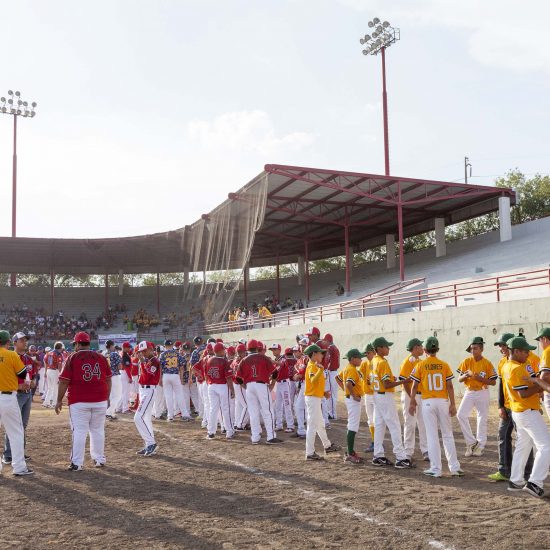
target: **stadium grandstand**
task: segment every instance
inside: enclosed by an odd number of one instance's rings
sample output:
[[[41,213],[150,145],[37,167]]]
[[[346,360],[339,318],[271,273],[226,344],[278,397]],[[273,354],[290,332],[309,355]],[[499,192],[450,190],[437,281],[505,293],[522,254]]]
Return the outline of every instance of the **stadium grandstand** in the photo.
[[[50,287],[3,287],[0,302],[0,317],[17,319],[21,329],[30,324],[37,335],[46,338],[62,338],[79,325],[95,332],[132,330],[157,340],[168,334],[185,338],[206,330],[218,331],[227,319],[227,312],[238,304],[256,312],[247,322],[271,322],[257,319],[257,310],[267,301],[277,304],[276,315],[302,312],[303,322],[309,309],[339,303],[358,314],[356,304],[379,297],[367,307],[376,312],[382,295],[419,292],[433,285],[460,279],[465,281],[501,271],[524,270],[534,265],[528,247],[537,228],[511,227],[510,208],[517,199],[512,189],[292,166],[266,165],[259,175],[194,224],[163,233],[122,238],[94,239],[0,238],[0,252],[5,259],[2,271],[6,273],[50,275]],[[445,243],[445,227],[495,211],[499,213],[500,231],[453,243]],[[102,275],[104,287],[55,287],[55,275]],[[404,255],[403,239],[435,229],[436,248]],[[310,261],[344,255],[346,270],[310,276],[308,266]],[[386,262],[371,262],[352,270],[352,254],[385,244],[387,255]],[[156,274],[157,286],[131,287],[123,283],[126,274]],[[250,269],[275,265],[277,276],[273,281],[251,280]],[[183,273],[183,285],[160,286],[161,273]],[[279,278],[279,265],[297,263],[298,277]],[[393,311],[416,306],[400,298]],[[547,219],[531,223],[547,230]],[[118,285],[108,285],[111,276],[118,276]],[[206,275],[216,273],[215,282],[210,282]]]

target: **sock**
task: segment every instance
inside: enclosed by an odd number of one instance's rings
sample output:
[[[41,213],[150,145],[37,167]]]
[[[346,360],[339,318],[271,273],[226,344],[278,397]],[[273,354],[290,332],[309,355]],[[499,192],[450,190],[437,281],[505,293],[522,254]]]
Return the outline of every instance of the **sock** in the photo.
[[[371,435],[372,440],[374,443],[374,426],[370,426],[369,428]]]
[[[353,454],[354,450],[354,444],[356,432],[348,430],[347,435],[347,439],[348,453],[349,455]]]

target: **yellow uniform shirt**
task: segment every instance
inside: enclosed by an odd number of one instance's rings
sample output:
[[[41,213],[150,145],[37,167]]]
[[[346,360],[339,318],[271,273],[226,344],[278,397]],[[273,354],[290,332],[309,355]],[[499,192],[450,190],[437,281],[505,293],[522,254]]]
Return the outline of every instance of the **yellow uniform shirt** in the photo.
[[[370,359],[364,359],[360,365],[359,370],[362,376],[363,382],[363,394],[368,395],[372,395],[374,392],[372,382],[372,367]]]
[[[395,377],[394,377],[388,362],[386,359],[376,354],[372,361],[373,383],[373,388],[375,392],[387,393],[391,393],[395,391],[395,387],[385,388],[383,382],[386,380],[395,381]]]
[[[502,368],[505,363],[509,360],[508,357],[503,356],[500,360],[497,366],[497,374],[500,379],[502,379]],[[504,389],[504,385],[503,385],[504,407],[508,409],[510,408],[510,406],[506,391]]]
[[[550,345],[543,350],[539,367],[540,372],[545,371],[550,371]]]
[[[350,397],[350,391],[348,390],[347,383],[350,382],[354,389],[354,394],[361,397],[364,395],[364,380],[359,368],[351,364],[349,364],[337,374],[337,378],[343,383],[346,397]]]
[[[498,377],[491,362],[484,357],[477,361],[472,357],[468,357],[460,363],[457,372],[461,375],[470,370],[473,373],[492,380]],[[479,381],[469,378],[463,382],[469,390],[476,391],[487,388],[488,386]]]
[[[436,398],[448,399],[448,393],[447,386],[454,377],[453,373],[448,363],[436,357],[430,356],[416,364],[411,375],[412,379],[422,385],[422,394],[421,396],[423,400],[427,399]]]
[[[324,368],[311,360],[309,360],[305,374],[305,386],[304,395],[307,396],[324,397],[325,385]]]
[[[541,359],[535,354],[531,351],[529,351],[529,355],[527,359],[527,363],[528,363],[538,372],[540,365]]]
[[[20,357],[16,352],[8,350],[4,348],[0,348],[0,391],[9,392],[18,390],[19,381],[18,376],[27,371],[26,368]]]
[[[540,404],[540,396],[538,393],[526,398],[521,397],[518,390],[528,388],[529,384],[525,382],[524,377],[532,377],[537,371],[533,368],[529,362],[523,363],[519,363],[510,359],[501,368],[504,395],[509,403],[509,408],[514,412],[522,412],[528,410],[539,410]]]

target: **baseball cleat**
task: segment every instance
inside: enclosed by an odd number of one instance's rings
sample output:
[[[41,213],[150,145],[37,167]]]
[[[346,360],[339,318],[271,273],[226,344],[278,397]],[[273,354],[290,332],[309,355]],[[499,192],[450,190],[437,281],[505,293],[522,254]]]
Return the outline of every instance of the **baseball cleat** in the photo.
[[[377,457],[373,458],[372,463],[375,466],[393,466],[393,463],[385,457]]]
[[[457,470],[452,472],[451,471],[451,476],[456,477],[464,477],[465,473],[461,470]]]
[[[466,446],[465,457],[470,457],[474,455],[474,450],[478,447],[478,443],[477,440],[474,444]]]
[[[181,417],[181,421],[186,422],[192,422],[195,420],[191,417],[183,416]]]
[[[251,443],[253,445],[258,445],[260,444],[260,440],[252,440]]]
[[[484,448],[477,444],[473,450],[472,451],[472,456],[479,457],[483,455]]]
[[[238,432],[242,432],[246,431],[245,428],[239,427],[235,427],[235,431]]]
[[[274,444],[283,443],[283,440],[280,439],[276,437],[273,438],[266,441],[267,444]]]
[[[105,463],[99,461],[95,461],[94,463],[94,467],[99,468],[105,467]]]
[[[423,459],[425,462],[429,462],[430,461],[428,452],[427,451],[423,453]]]
[[[294,429],[292,428],[287,427],[284,431],[286,433],[294,433]]]
[[[331,443],[331,445],[323,450],[325,450],[325,453],[332,453],[340,451],[342,448],[342,447],[333,443]]]
[[[499,471],[497,473],[491,474],[487,476],[488,478],[494,481],[509,481],[509,477],[507,477]]]
[[[346,454],[345,459],[344,457],[344,462],[349,463],[356,465],[362,464],[363,463],[363,459],[358,456],[355,452],[351,454]]]
[[[81,471],[83,470],[83,466],[81,465],[79,466],[73,463],[71,463],[68,467],[67,469],[70,471]]]
[[[155,443],[154,443],[147,448],[145,453],[144,456],[151,456],[157,453],[158,445]]]
[[[369,453],[374,452],[374,443],[371,443],[365,450],[366,453]]]
[[[511,481],[509,481],[507,490],[513,492],[522,491],[525,486],[526,485],[520,485],[516,484]]]
[[[412,466],[412,464],[410,460],[408,459],[403,459],[405,460],[400,460],[396,461],[395,466],[395,468],[400,469],[404,469],[413,467]]]
[[[141,455],[141,456],[145,455],[146,452],[148,447],[146,447],[136,452],[136,454]]]
[[[211,440],[215,439],[215,434],[207,434],[206,439]]]
[[[110,415],[106,415],[106,419],[111,420],[109,421],[114,421],[118,419],[116,418],[118,417]]]
[[[543,489],[534,483],[530,482],[527,482],[523,488],[523,491],[525,491],[535,497],[539,498],[543,498],[545,493]]]
[[[430,477],[439,478],[441,477],[441,473],[439,473],[435,471],[430,469],[427,469],[423,471],[423,474]]]
[[[171,417],[167,418],[167,422],[173,422],[174,420],[174,418],[169,418]]]
[[[20,472],[14,472],[13,475],[19,477],[23,476],[32,475],[34,474],[34,471],[28,468],[27,469]]]
[[[320,461],[324,460],[324,457],[320,456],[315,451],[313,454],[309,455],[306,456],[306,460],[315,461]]]
[[[12,459],[13,458],[9,457],[2,456],[1,463],[7,465],[11,465],[12,463]]]

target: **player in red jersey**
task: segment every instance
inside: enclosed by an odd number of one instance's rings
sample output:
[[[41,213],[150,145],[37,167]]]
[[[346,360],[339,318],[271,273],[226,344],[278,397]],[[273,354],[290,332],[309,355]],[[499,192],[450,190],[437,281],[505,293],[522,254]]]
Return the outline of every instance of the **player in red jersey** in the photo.
[[[124,342],[122,346],[121,369],[121,381],[122,385],[121,402],[121,413],[125,413],[129,412],[129,396],[132,385],[132,360],[131,355],[132,347],[129,342]]]
[[[260,343],[252,338],[247,345],[249,355],[240,362],[237,370],[236,377],[240,383],[244,384],[246,388],[246,397],[250,418],[252,444],[259,444],[262,431],[260,417],[263,419],[267,435],[267,444],[274,444],[283,442],[276,437],[275,426],[275,418],[270,393],[270,385],[276,377],[276,371],[272,361],[260,352]]]
[[[58,415],[62,409],[62,402],[64,395],[68,390],[68,400],[72,433],[72,442],[71,463],[68,469],[72,471],[79,471],[83,469],[86,441],[89,432],[90,437],[90,454],[97,468],[104,466],[106,461],[104,450],[105,444],[105,419],[111,387],[111,379],[112,373],[106,358],[101,354],[90,350],[90,336],[85,332],[80,332],[75,335],[73,343],[75,351],[69,355],[59,376],[59,387],[55,410]]]
[[[207,428],[208,424],[208,417],[210,409],[208,395],[208,387],[205,376],[204,368],[209,357],[213,355],[213,343],[209,343],[201,352],[199,361],[192,365],[193,374],[197,377],[197,382],[199,386],[199,393],[202,404],[202,417],[201,428]]]
[[[47,384],[47,391],[43,406],[50,408],[54,408],[54,401],[56,398],[59,373],[60,372],[65,358],[63,352],[63,342],[56,342],[52,351],[48,352],[45,357]]]
[[[151,342],[141,341],[138,348],[141,358],[139,380],[139,406],[134,417],[134,421],[137,429],[144,441],[145,447],[136,453],[143,456],[150,456],[156,453],[158,447],[155,441],[152,420],[152,409],[154,400],[155,392],[160,381],[161,370],[159,361],[155,354],[155,345]]]
[[[246,388],[236,380],[236,373],[238,366],[243,358],[246,356],[246,344],[239,343],[236,347],[236,356],[231,366],[233,372],[233,376],[235,396],[235,427],[236,431],[244,431],[249,423],[249,416],[246,398]]]
[[[283,430],[283,415],[287,426],[284,432],[289,433],[294,432],[294,419],[292,409],[290,381],[289,383],[290,373],[290,369],[285,360],[285,356],[281,354],[282,349],[280,344],[274,343],[269,348],[274,356],[274,360],[277,371],[277,381],[275,385],[275,406],[276,430]]]
[[[332,335],[327,333],[323,338],[323,340],[327,346],[327,352],[325,355],[323,364],[325,367],[327,376],[325,390],[330,392],[330,396],[327,400],[327,404],[328,420],[337,419],[338,386],[336,382],[337,373],[340,367],[340,352],[337,346],[334,344]]]
[[[233,419],[230,413],[229,399],[234,397],[234,393],[232,377],[232,372],[229,362],[225,356],[225,348],[222,342],[218,342],[213,346],[214,356],[209,357],[205,364],[204,371],[208,389],[209,409],[207,430],[208,429],[207,439],[214,439],[217,430],[218,416],[220,412],[223,420],[223,425],[226,431],[226,438],[231,440],[234,436]]]
[[[294,408],[297,424],[297,437],[304,439],[306,438],[306,420],[305,389],[305,372],[309,358],[303,354],[303,350],[308,344],[307,338],[306,338],[292,348],[294,358],[296,362],[294,366],[294,375],[293,377],[296,384],[296,393],[294,401]]]

